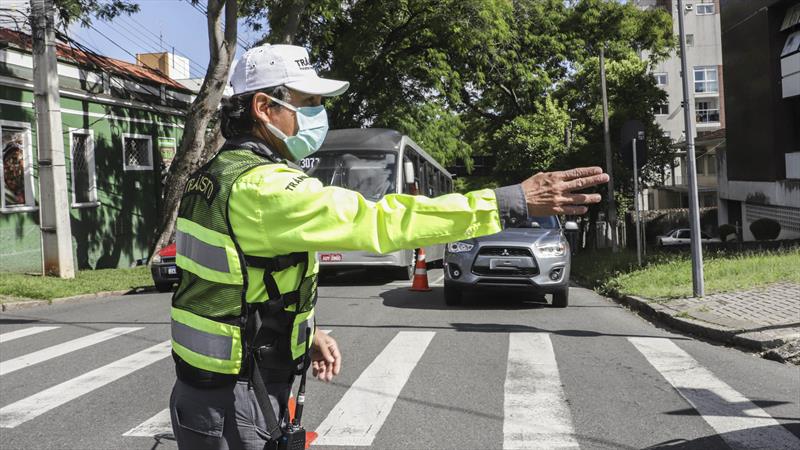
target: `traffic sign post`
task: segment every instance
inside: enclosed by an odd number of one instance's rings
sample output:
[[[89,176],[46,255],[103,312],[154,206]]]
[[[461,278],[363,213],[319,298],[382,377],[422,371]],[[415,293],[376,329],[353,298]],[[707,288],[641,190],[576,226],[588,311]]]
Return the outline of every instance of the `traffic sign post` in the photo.
[[[638,174],[637,153],[637,138],[632,139],[633,169],[634,191],[634,198],[636,218],[636,226],[637,260],[640,267],[642,264],[642,249],[640,223],[641,225],[641,218],[639,200]],[[644,138],[644,132],[641,131],[642,141]]]
[[[647,145],[644,125],[641,121],[635,120],[628,120],[623,125],[621,132],[620,155],[627,166],[632,168],[633,172],[634,189],[635,221],[637,253],[637,260],[639,265],[642,266],[642,249],[641,214],[639,200],[639,188],[638,184],[639,172],[639,166],[644,164],[647,158]]]

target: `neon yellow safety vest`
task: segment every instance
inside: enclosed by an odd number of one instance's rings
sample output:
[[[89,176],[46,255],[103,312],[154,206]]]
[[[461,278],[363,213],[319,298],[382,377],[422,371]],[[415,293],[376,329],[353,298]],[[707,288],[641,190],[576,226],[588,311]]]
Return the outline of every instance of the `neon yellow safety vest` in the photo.
[[[190,177],[185,187],[176,223],[176,263],[182,270],[182,280],[172,300],[172,344],[175,355],[194,368],[214,373],[235,375],[241,371],[251,337],[245,335],[249,317],[257,307],[262,307],[261,314],[273,319],[264,324],[279,338],[277,349],[286,368],[296,364],[306,351],[307,330],[314,331],[313,315],[316,296],[316,271],[308,268],[314,267],[313,254],[301,252],[269,257],[247,254],[241,250],[229,217],[232,186],[241,175],[254,168],[276,163],[260,153],[249,149],[223,148],[213,159]],[[292,271],[295,279],[280,278],[282,286],[276,281],[275,274]]]
[[[318,267],[315,251],[359,250],[384,253],[446,243],[499,232],[502,228],[494,190],[485,189],[464,194],[448,194],[433,198],[390,193],[377,202],[368,201],[357,192],[333,186],[325,186],[289,163],[278,162],[263,142],[245,139],[227,143],[215,157],[192,176],[186,186],[179,210],[176,236],[178,265],[182,270],[182,280],[173,298],[172,318],[173,350],[177,357],[197,369],[222,374],[238,374],[246,357],[248,312],[259,306],[274,315],[267,325],[281,336],[278,343],[288,361],[296,363],[305,353],[305,329],[314,330],[314,308]]]

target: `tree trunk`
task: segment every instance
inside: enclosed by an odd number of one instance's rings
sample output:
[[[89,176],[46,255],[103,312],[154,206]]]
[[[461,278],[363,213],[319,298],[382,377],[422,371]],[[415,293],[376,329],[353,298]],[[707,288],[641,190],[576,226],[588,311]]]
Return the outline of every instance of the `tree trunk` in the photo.
[[[164,194],[160,214],[160,221],[151,250],[151,254],[168,244],[172,240],[178,209],[184,186],[190,174],[217,149],[221,141],[218,120],[209,134],[214,138],[206,142],[209,123],[216,112],[228,79],[229,70],[236,52],[237,34],[238,0],[208,0],[207,19],[210,53],[209,63],[203,84],[196,98],[190,107],[186,117],[183,135],[180,146],[169,170],[164,187]],[[224,6],[224,32],[221,20]]]
[[[310,0],[290,0],[290,3],[287,8],[286,26],[282,31],[278,43],[294,45],[294,39],[298,29],[302,13],[308,4]]]

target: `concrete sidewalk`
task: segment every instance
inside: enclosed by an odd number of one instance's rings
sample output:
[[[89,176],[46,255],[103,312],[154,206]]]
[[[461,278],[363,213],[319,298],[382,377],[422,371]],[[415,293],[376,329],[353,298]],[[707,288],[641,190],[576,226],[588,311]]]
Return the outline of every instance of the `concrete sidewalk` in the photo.
[[[693,298],[669,300],[654,300],[631,296],[615,299],[645,316],[676,329],[697,335],[721,343],[734,345],[761,352],[788,346],[789,355],[800,352],[799,344],[800,340],[800,285],[788,282],[781,282],[750,290],[710,295],[703,298]]]

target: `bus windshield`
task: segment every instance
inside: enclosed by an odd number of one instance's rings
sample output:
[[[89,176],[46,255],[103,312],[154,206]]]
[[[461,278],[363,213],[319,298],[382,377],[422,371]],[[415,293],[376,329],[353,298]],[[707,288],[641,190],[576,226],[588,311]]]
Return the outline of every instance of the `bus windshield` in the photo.
[[[379,201],[385,194],[396,193],[396,153],[385,151],[322,151],[300,161],[300,166],[307,174],[320,180],[324,185],[341,187],[359,192],[369,201]]]

